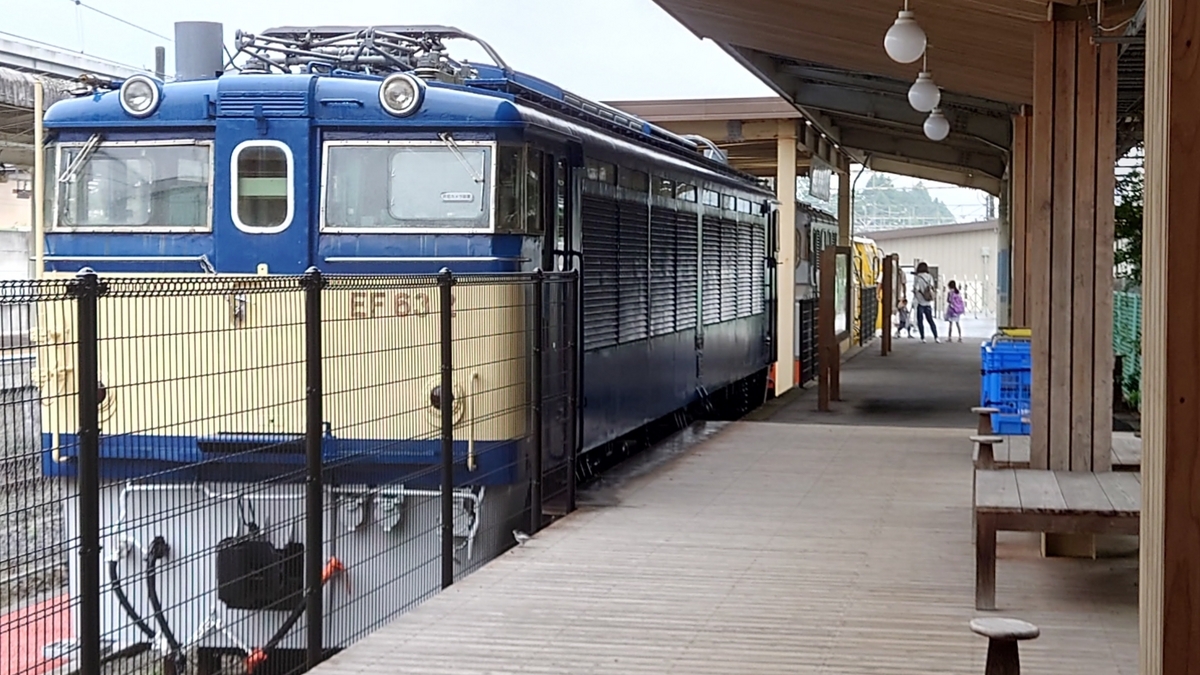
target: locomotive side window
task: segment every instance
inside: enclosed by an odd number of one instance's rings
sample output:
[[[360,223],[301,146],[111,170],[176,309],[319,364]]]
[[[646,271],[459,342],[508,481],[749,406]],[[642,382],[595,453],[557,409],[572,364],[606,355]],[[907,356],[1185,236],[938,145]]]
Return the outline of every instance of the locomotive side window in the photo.
[[[203,230],[210,226],[209,208],[210,194],[211,154],[209,145],[191,142],[145,143],[132,142],[93,145],[67,145],[59,148],[59,157],[51,165],[51,183],[47,190],[47,200],[52,199],[53,227],[74,229]]]
[[[243,231],[265,233],[279,232],[287,228],[292,221],[294,209],[293,182],[293,158],[289,147],[277,141],[246,141],[235,148],[232,159],[233,172],[231,190],[234,224]]]
[[[493,149],[491,145],[464,141],[444,142],[331,142],[326,145],[322,227],[332,229],[369,231],[459,230],[490,231],[492,224]]]

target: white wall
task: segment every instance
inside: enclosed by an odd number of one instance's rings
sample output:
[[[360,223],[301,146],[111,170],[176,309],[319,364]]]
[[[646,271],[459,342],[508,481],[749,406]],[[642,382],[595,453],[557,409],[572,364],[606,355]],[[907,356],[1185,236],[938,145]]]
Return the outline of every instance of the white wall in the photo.
[[[32,204],[30,198],[20,198],[13,192],[20,187],[28,187],[25,176],[8,175],[7,180],[0,182],[0,279],[29,279],[30,267],[30,233],[32,217]]]
[[[995,314],[996,295],[998,231],[994,229],[943,233],[920,236],[890,238],[877,241],[885,254],[898,253],[901,265],[913,265],[920,260],[939,269],[939,285],[943,288],[948,281],[953,280],[966,287],[967,313]]]

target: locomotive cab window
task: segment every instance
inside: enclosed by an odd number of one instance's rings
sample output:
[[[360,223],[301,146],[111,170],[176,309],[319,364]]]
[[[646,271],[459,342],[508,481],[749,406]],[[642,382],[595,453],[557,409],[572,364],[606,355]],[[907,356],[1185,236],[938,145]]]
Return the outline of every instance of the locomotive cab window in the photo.
[[[183,231],[207,230],[210,225],[210,200],[211,154],[209,144],[190,141],[66,144],[49,153],[46,196],[54,228],[83,230],[132,231],[170,230]]]
[[[326,144],[323,227],[335,229],[369,231],[392,230],[398,231],[451,230],[490,231],[492,223],[493,148],[488,144],[449,140],[430,142],[330,142]]]
[[[289,147],[277,141],[248,141],[236,147],[232,157],[232,174],[231,197],[233,221],[238,228],[248,232],[272,233],[282,231],[291,224],[294,209],[293,180],[293,157]]]

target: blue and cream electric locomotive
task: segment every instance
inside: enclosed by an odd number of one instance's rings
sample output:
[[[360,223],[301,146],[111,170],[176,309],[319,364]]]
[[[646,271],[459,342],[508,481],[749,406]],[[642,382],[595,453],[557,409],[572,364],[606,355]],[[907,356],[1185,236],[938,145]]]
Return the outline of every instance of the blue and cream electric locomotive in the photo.
[[[211,551],[255,510],[283,522],[304,507],[294,484],[246,490],[245,481],[264,474],[236,450],[258,439],[304,433],[303,368],[299,360],[263,373],[261,344],[302,345],[303,308],[292,295],[254,292],[315,267],[327,275],[465,274],[578,269],[581,356],[576,408],[562,413],[580,461],[653,422],[701,402],[763,390],[773,360],[775,219],[771,193],[698,143],[511,69],[491,48],[460,30],[440,27],[284,28],[239,35],[235,58],[225,64],[218,25],[180,24],[195,33],[181,43],[173,82],[138,75],[54,104],[45,115],[43,247],[37,265],[45,278],[72,277],[86,266],[114,285],[130,277],[228,279],[230,293],[162,298],[116,293],[101,297],[101,471],[105,481],[105,549],[126,573],[154,542],[166,519],[189,539],[169,542],[174,558],[158,569],[159,584],[192,599],[212,590],[212,601],[155,609],[176,636],[195,636],[201,648],[263,645],[278,627],[278,614],[216,595]],[[325,406],[331,456],[356,452],[356,472],[340,484],[365,486],[392,468],[370,465],[371,447],[404,442],[404,463],[438,465],[438,380],[408,377],[411,372],[436,373],[438,290],[416,287],[403,294],[332,288],[326,293],[325,366],[325,391],[364,392],[352,405]],[[514,286],[456,285],[454,322],[455,362],[482,365],[454,370],[456,473],[462,485],[454,529],[476,559],[494,556],[512,543],[507,524],[526,507],[527,489],[511,470],[528,420],[507,397],[524,396],[527,372],[519,366],[526,317]],[[419,546],[437,548],[436,511],[428,485],[378,492],[406,514],[403,526],[428,532],[400,541],[394,518],[367,523],[350,492],[329,494],[331,518],[340,515],[337,556],[350,568],[379,568],[354,587],[354,594],[401,593],[389,580]],[[38,382],[45,395],[42,428],[46,472],[70,479],[74,466],[64,454],[78,430],[72,405],[75,328],[70,318],[44,314],[38,322]],[[121,644],[147,639],[109,597],[105,625]],[[449,56],[447,40],[478,41],[493,63],[468,63]],[[365,628],[348,617],[327,626],[329,646],[344,645]],[[390,362],[369,347],[383,340],[429,345]],[[221,396],[186,385],[221,372]],[[333,588],[330,611],[352,607],[354,598]],[[143,606],[143,590],[127,587],[128,605]],[[299,647],[301,636],[294,631],[279,646]],[[414,599],[437,585],[433,578],[412,593]],[[259,457],[282,462],[286,450]]]

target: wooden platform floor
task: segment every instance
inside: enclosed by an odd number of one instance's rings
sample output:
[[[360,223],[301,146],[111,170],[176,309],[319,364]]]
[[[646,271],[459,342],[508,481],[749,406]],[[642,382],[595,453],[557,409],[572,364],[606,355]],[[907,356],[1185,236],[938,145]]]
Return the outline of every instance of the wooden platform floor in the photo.
[[[738,422],[675,459],[621,486],[617,499],[582,509],[325,663],[318,675],[362,673],[616,673],[813,673],[913,675],[983,673],[986,640],[972,633],[974,556],[970,533],[971,465],[963,429],[860,427]],[[1041,638],[1021,645],[1024,674],[1137,674],[1137,557],[1091,560],[1039,558],[1036,535],[1002,532],[998,552],[998,612],[986,614],[1019,617],[1040,625]]]

